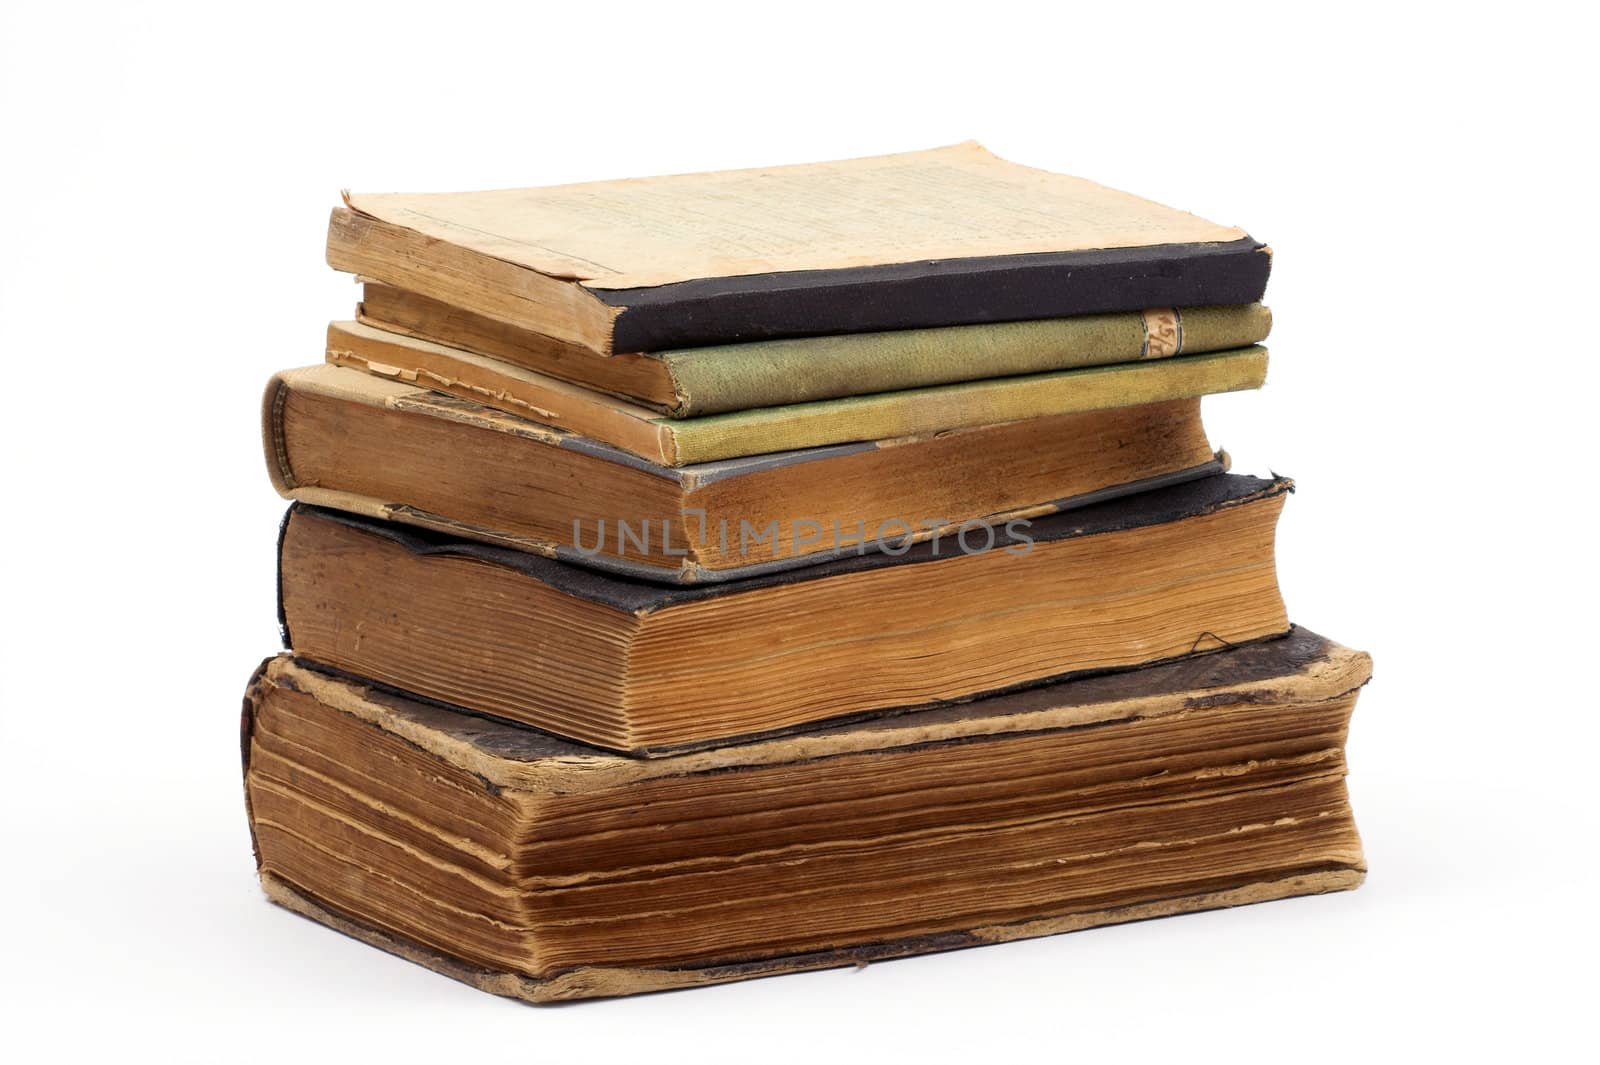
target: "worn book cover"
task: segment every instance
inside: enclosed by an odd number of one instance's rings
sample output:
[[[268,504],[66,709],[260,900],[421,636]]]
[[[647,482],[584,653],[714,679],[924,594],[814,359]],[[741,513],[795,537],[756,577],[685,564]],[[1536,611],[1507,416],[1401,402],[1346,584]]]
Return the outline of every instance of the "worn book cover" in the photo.
[[[480,355],[631,400],[676,419],[924,387],[1243,348],[1263,341],[1271,331],[1271,312],[1263,305],[1151,308],[1136,312],[884,332],[828,335],[607,356],[380,283],[368,282],[356,315],[361,324]],[[407,359],[386,360],[404,373]],[[417,373],[438,373],[434,367],[418,365]]]
[[[1371,670],[1370,659],[1298,627],[1285,636],[1161,666],[650,760],[629,758],[417,700],[283,656],[265,662],[246,691],[243,724],[246,798],[260,879],[271,900],[358,939],[493,993],[539,1002],[638,993],[848,965],[1357,886],[1366,869],[1344,782],[1348,719]]]
[[[1001,525],[1215,473],[1226,465],[1204,436],[1199,400],[1182,400],[1051,416],[986,426],[673,466],[639,457],[660,428],[647,419],[631,423],[633,451],[403,381],[328,364],[276,374],[263,397],[263,444],[272,484],[287,498],[416,525],[645,579],[690,584],[732,580],[953,534],[969,520]],[[586,428],[608,410],[564,401],[548,419]]]
[[[1019,166],[970,143],[938,149],[829,163],[536,188],[459,193],[349,193],[331,218],[326,254],[330,265],[603,354],[654,351],[765,339],[1035,319],[1162,307],[1254,303],[1264,293],[1271,257],[1248,233],[1085,180]]]
[[[918,544],[723,584],[674,586],[630,580],[522,552],[454,539],[334,511],[295,506],[286,519],[280,545],[280,606],[287,646],[306,658],[412,692],[550,730],[598,746],[648,757],[772,729],[939,700],[957,700],[1093,670],[1128,668],[1285,632],[1290,627],[1276,578],[1273,536],[1291,481],[1219,475],[1001,528],[974,528]]]
[[[1079,412],[1157,403],[1261,387],[1266,377],[1267,350],[1259,346],[1181,358],[1148,360],[803,402],[687,418],[666,417],[645,407],[493,358],[350,322],[335,322],[328,328],[326,358],[329,363],[460,397],[608,444],[662,465],[679,466],[863,441],[904,438]]]

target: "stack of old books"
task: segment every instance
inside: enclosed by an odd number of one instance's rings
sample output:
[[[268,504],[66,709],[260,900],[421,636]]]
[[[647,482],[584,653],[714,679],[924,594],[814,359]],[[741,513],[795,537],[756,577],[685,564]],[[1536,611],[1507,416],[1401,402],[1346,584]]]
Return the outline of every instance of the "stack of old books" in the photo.
[[[280,614],[288,650],[260,667],[245,698],[246,789],[261,878],[272,900],[361,939],[495,992],[539,1000],[628,993],[852,963],[1357,885],[1365,869],[1343,782],[1346,726],[1369,659],[1290,623],[1276,584],[1273,532],[1291,482],[1229,474],[1199,420],[1202,395],[1259,387],[1266,371],[1268,250],[1245,233],[1082,180],[1015,166],[965,145],[842,163],[468,194],[348,195],[329,226],[328,262],[365,282],[356,320],[330,326],[325,363],[274,377],[265,399],[265,442],[274,484],[293,501],[280,538]]]

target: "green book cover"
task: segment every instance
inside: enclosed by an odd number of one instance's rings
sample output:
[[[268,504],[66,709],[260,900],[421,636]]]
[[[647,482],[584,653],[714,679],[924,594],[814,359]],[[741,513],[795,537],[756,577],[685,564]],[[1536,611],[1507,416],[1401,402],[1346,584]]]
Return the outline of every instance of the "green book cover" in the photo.
[[[1261,303],[1097,315],[1055,319],[779,340],[671,351],[656,354],[668,370],[680,402],[666,413],[682,418],[911,389],[980,379],[999,378],[1240,348],[1263,341],[1271,330],[1271,312]]]
[[[1205,355],[1066,370],[746,410],[697,418],[657,420],[671,435],[673,464],[691,464],[718,459],[864,440],[881,440],[1070,413],[1130,406],[1258,388],[1265,382],[1268,349],[1253,346]]]
[[[678,419],[980,380],[1238,349],[1263,341],[1271,331],[1272,313],[1261,303],[1171,308],[986,324],[805,337],[606,356],[390,286],[368,282],[358,320],[392,338],[401,336],[483,356],[628,400]]]
[[[1149,404],[1258,387],[1265,381],[1267,350],[1257,345],[1198,355],[1156,358],[813,400],[685,418],[663,417],[655,410],[485,356],[352,323],[333,323],[329,328],[326,361],[406,385],[443,392],[616,447],[664,466],[675,467],[726,459],[855,442],[903,438],[1051,416]]]

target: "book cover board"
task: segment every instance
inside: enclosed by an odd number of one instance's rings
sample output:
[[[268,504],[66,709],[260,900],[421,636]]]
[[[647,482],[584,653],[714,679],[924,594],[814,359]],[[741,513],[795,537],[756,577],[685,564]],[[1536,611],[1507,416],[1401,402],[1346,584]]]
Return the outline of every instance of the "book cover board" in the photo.
[[[927,151],[808,165],[469,193],[348,193],[330,220],[328,259],[330,265],[604,353],[644,352],[753,340],[1047,318],[1161,307],[1256,303],[1262,297],[1270,267],[1270,252],[1246,233],[1093,182],[1016,165],[968,143]]]

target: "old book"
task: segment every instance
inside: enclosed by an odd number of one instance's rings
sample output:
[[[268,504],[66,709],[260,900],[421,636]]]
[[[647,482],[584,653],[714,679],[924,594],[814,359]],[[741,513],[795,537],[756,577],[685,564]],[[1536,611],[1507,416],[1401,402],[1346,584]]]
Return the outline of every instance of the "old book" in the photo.
[[[666,418],[651,409],[492,358],[351,322],[335,323],[328,328],[326,358],[329,363],[454,395],[608,444],[662,465],[677,466],[869,440],[909,437],[1070,413],[1147,404],[1260,387],[1266,377],[1266,349],[1254,347],[1180,359],[1138,362],[822,400],[691,418]]]
[[[630,759],[331,676],[285,656],[268,661],[248,686],[244,719],[245,788],[260,878],[271,900],[366,942],[488,991],[535,1001],[618,995],[833,967],[1358,886],[1366,869],[1343,778],[1348,719],[1370,671],[1370,659],[1297,627],[1288,636],[1165,666],[1072,681],[1027,692],[655,760]]]
[[[348,194],[330,219],[326,258],[332,266],[602,354],[657,351],[754,340],[1059,317],[1159,307],[1254,303],[1264,294],[1271,255],[1247,233],[1087,181],[1011,164],[970,143],[932,150],[830,163],[488,192],[417,194]]]
[[[287,646],[308,659],[427,697],[518,721],[604,748],[646,755],[865,712],[973,696],[1086,671],[1125,668],[1280,634],[1289,628],[1275,574],[1274,533],[1289,481],[1219,475],[1042,519],[918,544],[899,554],[867,555],[724,585],[668,586],[629,581],[522,552],[436,536],[343,513],[295,506],[286,519],[280,546],[280,610]]]
[[[1264,305],[1147,309],[1139,312],[873,333],[840,334],[612,356],[606,356],[386,285],[368,282],[357,316],[361,324],[480,354],[576,384],[628,398],[663,414],[683,418],[961,382],[1234,349],[1258,344],[1270,333],[1271,315]]]
[[[1201,426],[1197,399],[1049,417],[972,429],[674,467],[644,461],[627,451],[451,396],[325,364],[276,376],[266,392],[263,417],[266,458],[275,485],[286,497],[413,524],[655,580],[689,583],[731,579],[935,536],[973,518],[1001,524],[1216,471],[1220,467]]]

